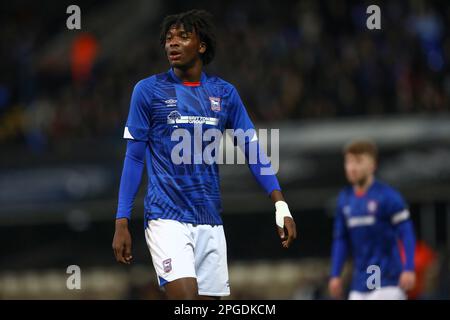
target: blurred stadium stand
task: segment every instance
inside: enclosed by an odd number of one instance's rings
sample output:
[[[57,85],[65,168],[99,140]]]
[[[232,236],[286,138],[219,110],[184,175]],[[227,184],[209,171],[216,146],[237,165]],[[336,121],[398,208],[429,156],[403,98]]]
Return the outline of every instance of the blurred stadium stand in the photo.
[[[41,2],[21,1],[0,4],[0,240],[5,244],[0,261],[0,298],[158,298],[153,269],[142,231],[143,187],[137,200],[132,227],[135,265],[132,269],[116,265],[111,248],[118,189],[125,146],[122,134],[132,88],[137,81],[151,74],[165,71],[168,67],[159,43],[159,24],[164,15],[194,8],[208,8],[215,16],[219,41],[217,58],[206,70],[235,84],[258,128],[280,128],[280,181],[298,224],[299,239],[291,250],[282,252],[275,233],[272,205],[256,184],[245,165],[221,165],[225,228],[228,244],[233,298],[325,299],[334,203],[338,191],[345,183],[342,166],[341,147],[352,137],[371,137],[380,145],[381,160],[378,176],[400,189],[410,204],[417,235],[437,254],[426,273],[426,286],[419,298],[449,298],[450,214],[450,36],[447,26],[450,21],[450,11],[445,1],[391,1],[382,5],[382,30],[369,32],[365,26],[367,1],[286,1],[274,7],[273,1],[164,1],[78,1],[82,14],[82,31],[66,30],[67,2],[46,0]],[[66,267],[72,264],[81,266],[86,289],[76,293],[65,289]],[[84,44],[80,58],[75,44],[89,38]]]

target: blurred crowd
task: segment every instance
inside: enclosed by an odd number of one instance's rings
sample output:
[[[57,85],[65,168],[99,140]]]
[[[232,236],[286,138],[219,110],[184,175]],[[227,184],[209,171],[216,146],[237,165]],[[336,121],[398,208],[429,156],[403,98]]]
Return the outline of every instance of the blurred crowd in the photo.
[[[236,86],[254,121],[290,121],[300,119],[319,119],[336,117],[448,112],[450,103],[450,36],[446,25],[450,20],[450,10],[445,2],[411,1],[392,1],[381,6],[381,30],[368,30],[366,26],[368,2],[318,1],[285,1],[277,6],[271,1],[245,2],[234,0],[224,2],[196,1],[188,2],[179,0],[161,4],[157,19],[149,20],[145,27],[135,31],[133,39],[125,44],[117,40],[113,50],[103,47],[102,35],[86,27],[79,31],[70,31],[65,28],[66,12],[30,4],[2,5],[1,15],[0,130],[0,143],[24,146],[32,150],[44,150],[53,144],[63,144],[68,138],[83,139],[115,137],[119,141],[126,120],[132,88],[137,81],[150,75],[168,70],[168,65],[159,42],[159,24],[165,15],[193,8],[204,8],[213,13],[217,28],[218,48],[216,59],[206,70],[223,78]],[[68,48],[66,56],[51,59],[41,49],[63,34],[69,34],[69,40],[58,42]],[[112,2],[101,1],[93,5],[86,1],[79,1],[84,15],[96,15],[98,19],[108,19],[102,13]]]

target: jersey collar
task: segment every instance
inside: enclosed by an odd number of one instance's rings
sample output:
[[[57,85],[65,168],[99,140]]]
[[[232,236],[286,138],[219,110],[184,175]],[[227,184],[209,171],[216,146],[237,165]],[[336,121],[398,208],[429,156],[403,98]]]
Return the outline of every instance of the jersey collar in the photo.
[[[197,87],[202,85],[206,80],[206,76],[204,72],[201,73],[201,77],[199,82],[193,82],[183,81],[179,78],[176,75],[173,70],[173,68],[170,68],[169,73],[175,82],[182,84],[186,86],[193,87]]]
[[[356,197],[359,198],[364,197],[373,187],[376,183],[377,181],[375,177],[374,178],[371,184],[367,189],[367,190],[362,192],[360,191],[356,191],[353,187],[353,192]]]

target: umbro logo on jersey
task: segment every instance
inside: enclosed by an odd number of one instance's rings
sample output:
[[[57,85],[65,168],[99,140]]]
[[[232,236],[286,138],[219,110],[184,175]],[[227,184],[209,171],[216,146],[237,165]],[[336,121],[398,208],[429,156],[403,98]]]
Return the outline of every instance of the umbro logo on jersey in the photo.
[[[175,99],[169,99],[164,101],[167,107],[169,107],[176,106],[177,102],[177,100]]]

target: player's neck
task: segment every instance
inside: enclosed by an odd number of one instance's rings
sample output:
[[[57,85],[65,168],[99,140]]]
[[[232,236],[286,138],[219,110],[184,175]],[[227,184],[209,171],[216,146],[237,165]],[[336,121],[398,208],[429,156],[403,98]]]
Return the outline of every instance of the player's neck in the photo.
[[[357,194],[365,194],[370,187],[374,181],[374,177],[373,175],[369,175],[363,182],[359,184],[355,184],[353,185],[354,191]]]
[[[181,81],[186,82],[199,82],[201,78],[202,68],[202,64],[200,60],[198,60],[193,66],[184,68],[176,67],[172,68],[175,74]]]

